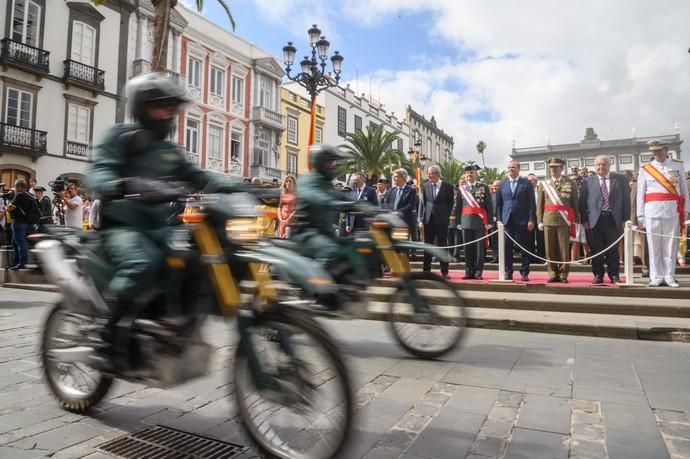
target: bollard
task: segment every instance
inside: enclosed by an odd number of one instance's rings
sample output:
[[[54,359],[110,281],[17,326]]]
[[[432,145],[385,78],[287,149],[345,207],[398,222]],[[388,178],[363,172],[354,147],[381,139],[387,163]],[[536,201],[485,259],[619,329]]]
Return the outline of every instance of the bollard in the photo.
[[[504,224],[501,222],[497,222],[497,226],[498,232],[497,236],[498,240],[498,279],[501,283],[506,281],[505,276],[505,249]]]
[[[632,226],[632,221],[626,221],[624,228],[624,273],[626,278],[625,285],[629,286],[634,285],[634,273],[633,260],[634,242]]]

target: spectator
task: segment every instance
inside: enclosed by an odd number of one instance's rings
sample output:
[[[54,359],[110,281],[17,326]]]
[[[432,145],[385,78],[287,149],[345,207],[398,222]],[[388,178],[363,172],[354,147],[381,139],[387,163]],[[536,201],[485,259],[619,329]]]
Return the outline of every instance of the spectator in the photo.
[[[545,254],[544,233],[535,227],[530,237],[531,245],[530,247],[532,252],[539,257],[544,258]],[[537,202],[538,196],[538,180],[535,174],[531,173],[526,176],[533,188],[535,203]],[[543,264],[544,262],[538,258],[532,257],[532,263]]]
[[[655,159],[641,167],[638,176],[637,201],[637,216],[639,226],[647,230],[647,241],[650,258],[649,262],[650,276],[649,286],[656,287],[664,284],[670,287],[680,287],[675,277],[679,230],[690,210],[690,202],[688,198],[688,191],[682,162],[678,162],[668,158],[667,145],[655,140],[647,143]]]
[[[0,196],[0,247],[3,247],[6,243],[5,230],[6,232],[6,206],[4,197]],[[4,194],[4,184],[0,184],[0,194]]]
[[[412,188],[407,184],[408,174],[406,170],[401,168],[393,171],[392,177],[394,186],[387,192],[383,207],[392,211],[402,219],[407,225],[409,230],[413,227],[415,222],[413,212],[415,205],[415,194]]]
[[[505,233],[514,239],[525,248],[530,248],[530,235],[536,225],[536,204],[532,186],[529,180],[519,176],[520,166],[519,161],[510,161],[507,166],[508,178],[501,182],[498,189],[496,200],[496,221],[504,224]],[[512,280],[513,272],[513,242],[509,237],[505,237],[505,269],[506,279]],[[530,255],[525,251],[521,251],[521,263],[520,272],[522,281],[529,281],[529,273]]]
[[[29,187],[28,192],[33,196],[35,196],[35,190],[37,186],[37,180],[34,178],[30,178],[29,181]]]
[[[81,198],[77,193],[76,185],[70,182],[65,191],[61,192],[60,195],[62,202],[65,207],[64,211],[65,217],[65,225],[71,227],[79,229],[82,229],[83,213],[83,202]]]
[[[452,185],[442,180],[440,166],[434,165],[427,169],[428,182],[422,186],[422,196],[418,213],[419,225],[424,230],[424,242],[442,247],[447,246],[448,224],[454,201],[454,191]],[[430,253],[424,252],[423,271],[431,272],[431,261],[432,257]],[[447,262],[440,261],[441,273],[444,278],[449,279],[449,267]]]
[[[283,180],[279,206],[277,215],[278,217],[278,237],[284,239],[289,238],[290,225],[294,224],[295,216],[295,194],[296,180],[294,176],[288,175]]]
[[[383,207],[383,205],[386,199],[387,193],[388,195],[387,183],[385,179],[378,179],[376,186],[376,193],[378,205],[379,207]]]
[[[262,182],[260,177],[256,176],[255,176],[251,178],[250,183],[253,185],[261,185]]]
[[[584,179],[579,200],[580,221],[587,232],[587,237],[594,253],[598,253],[608,247],[623,234],[623,226],[629,217],[631,207],[629,186],[626,177],[616,173],[610,172],[610,161],[608,156],[600,155],[595,160],[595,176]],[[620,283],[620,260],[617,245],[592,260],[593,284],[603,284],[605,263],[609,278],[612,283]]]
[[[354,173],[351,179],[352,183],[352,190],[350,194],[350,199],[354,201],[367,201],[374,206],[378,206],[376,191],[372,188],[366,185],[365,178],[362,173]],[[347,221],[346,232],[350,233],[354,231],[367,229],[365,227],[365,219],[357,215],[348,214]]]
[[[551,178],[540,183],[537,204],[537,220],[539,230],[544,232],[546,258],[555,261],[565,262],[569,260],[569,237],[575,236],[575,223],[579,221],[578,210],[578,197],[575,183],[567,177],[562,175],[564,164],[562,160],[554,158],[549,161]],[[548,263],[549,282],[568,283],[569,264]]]
[[[496,179],[490,186],[491,201],[493,206],[493,212],[494,218],[492,224],[495,226],[497,219],[496,209],[497,203],[497,192],[499,188],[501,181]],[[489,247],[492,252],[492,256],[489,262],[494,263],[498,263],[498,233],[492,235],[489,239]]]
[[[482,238],[493,225],[493,208],[489,187],[485,184],[478,182],[478,171],[480,167],[476,165],[465,166],[465,186],[460,187],[455,206],[455,219],[462,228],[463,240],[470,242]],[[486,240],[480,240],[465,246],[465,274],[463,279],[483,279],[483,271]]]
[[[570,248],[571,252],[570,259],[572,261],[580,260],[582,251],[584,248],[584,253],[587,255],[589,251],[589,247],[587,241],[586,233],[581,223],[575,223],[575,235],[570,237]],[[571,175],[571,180],[575,185],[578,197],[579,196],[583,181],[589,175],[581,176]]]
[[[39,225],[39,231],[44,232],[44,225],[49,225],[53,224],[53,210],[51,201],[49,197],[44,195],[46,190],[43,186],[36,186],[34,189],[35,193],[35,197],[38,203],[38,207],[41,215]]]
[[[101,209],[101,203],[100,199],[94,199],[89,213],[88,224],[88,229],[92,230],[96,230],[100,229],[101,223],[100,219]]]
[[[14,251],[14,259],[15,265],[8,269],[15,270],[24,269],[28,261],[28,249],[26,237],[30,229],[31,225],[27,217],[32,207],[36,205],[33,197],[27,190],[27,185],[24,180],[18,179],[15,183],[15,195],[8,208],[12,216],[12,230],[13,234],[12,243]]]
[[[459,258],[460,248],[458,245],[460,244],[459,240],[461,240],[461,229],[458,228],[459,224],[456,220],[456,213],[457,199],[459,192],[458,186],[453,186],[454,196],[453,205],[449,219],[447,240],[449,246],[454,246],[449,251],[452,256],[457,259]]]

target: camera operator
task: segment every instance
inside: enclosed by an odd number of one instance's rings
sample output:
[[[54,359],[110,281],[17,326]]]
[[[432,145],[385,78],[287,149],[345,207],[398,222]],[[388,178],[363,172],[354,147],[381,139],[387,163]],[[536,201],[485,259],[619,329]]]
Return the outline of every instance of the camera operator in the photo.
[[[15,183],[15,194],[14,198],[8,207],[8,211],[11,213],[12,221],[12,243],[14,250],[14,259],[15,265],[8,269],[15,270],[24,269],[28,261],[28,249],[26,236],[32,226],[27,217],[30,212],[33,205],[34,198],[27,190],[27,184],[23,179],[18,179]]]
[[[83,207],[83,202],[81,198],[77,193],[76,185],[71,183],[70,183],[64,191],[60,192],[60,197],[65,207],[65,226],[81,229],[82,228],[83,214],[82,205]]]
[[[45,193],[46,189],[41,186],[37,186],[34,188],[35,194],[36,200],[37,200],[40,213],[39,230],[41,232],[45,232],[44,225],[49,225],[53,224],[53,210],[51,200]]]

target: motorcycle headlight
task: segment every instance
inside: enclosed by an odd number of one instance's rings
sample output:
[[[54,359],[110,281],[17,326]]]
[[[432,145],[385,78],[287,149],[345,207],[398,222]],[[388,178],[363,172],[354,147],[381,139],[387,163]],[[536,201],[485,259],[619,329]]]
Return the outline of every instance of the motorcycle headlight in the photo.
[[[404,241],[409,239],[409,230],[406,228],[394,228],[391,232],[391,238],[394,240]]]
[[[226,233],[229,240],[239,242],[247,242],[259,240],[258,224],[255,218],[233,218],[226,221]]]

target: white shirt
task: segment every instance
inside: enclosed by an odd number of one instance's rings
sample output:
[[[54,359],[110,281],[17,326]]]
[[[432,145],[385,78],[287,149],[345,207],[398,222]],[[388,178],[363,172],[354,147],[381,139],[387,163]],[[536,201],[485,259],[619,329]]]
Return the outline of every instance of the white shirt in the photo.
[[[70,199],[69,198],[69,203],[78,205],[74,209],[70,209],[66,204],[64,210],[65,214],[65,225],[71,227],[82,229],[83,213],[83,208],[82,210],[83,203],[82,199],[77,195]]]
[[[638,174],[637,203],[637,211],[638,219],[651,218],[673,218],[677,216],[677,205],[676,201],[656,201],[645,203],[645,195],[651,193],[667,193],[666,189],[651,176],[641,167]],[[659,162],[655,159],[650,162],[658,171],[673,182],[677,180],[676,190],[680,195],[685,197],[685,213],[690,212],[690,203],[688,197],[688,192],[683,163],[679,161],[675,161],[671,159],[667,159],[663,162]]]

